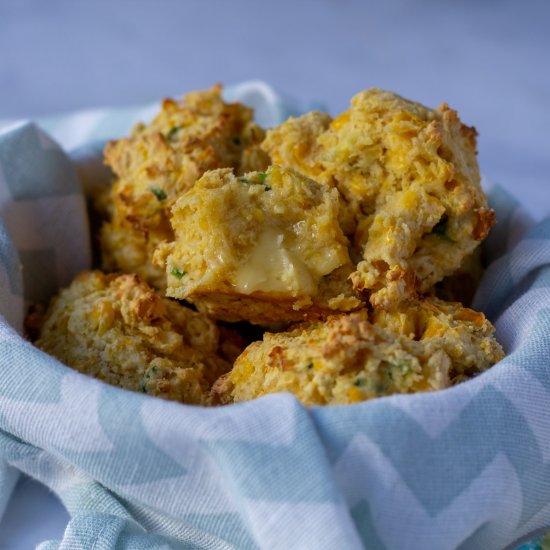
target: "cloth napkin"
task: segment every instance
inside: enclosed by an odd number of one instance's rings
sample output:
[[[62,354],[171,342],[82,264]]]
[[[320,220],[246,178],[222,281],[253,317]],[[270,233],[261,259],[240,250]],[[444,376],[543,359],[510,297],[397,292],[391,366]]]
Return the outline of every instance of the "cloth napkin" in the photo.
[[[0,512],[5,507],[19,471],[40,480],[58,494],[72,517],[61,540],[43,542],[39,549],[292,549],[492,549],[513,548],[550,526],[550,230],[550,218],[533,225],[515,200],[496,186],[489,195],[498,220],[484,248],[490,262],[473,306],[485,312],[496,325],[498,338],[508,354],[504,360],[475,379],[441,392],[393,396],[347,406],[304,408],[291,394],[270,395],[250,402],[209,409],[179,404],[116,388],[75,372],[31,345],[22,336],[22,322],[26,306],[45,301],[78,272],[90,266],[90,244],[83,189],[108,181],[100,162],[103,140],[126,134],[134,121],[151,118],[155,105],[140,109],[89,111],[36,124],[19,123],[0,131]],[[262,124],[273,125],[304,108],[281,100],[267,85],[255,81],[226,90],[228,97],[253,104]]]

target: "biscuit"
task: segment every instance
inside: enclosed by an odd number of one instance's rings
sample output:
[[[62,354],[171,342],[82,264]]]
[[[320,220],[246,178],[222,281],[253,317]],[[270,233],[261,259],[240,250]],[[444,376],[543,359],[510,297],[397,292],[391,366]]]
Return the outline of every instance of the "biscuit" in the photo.
[[[230,166],[239,174],[253,170],[262,170],[267,167],[268,157],[259,147],[264,131],[254,123],[252,110],[239,103],[226,103],[221,99],[221,86],[215,86],[209,90],[189,93],[179,101],[168,99],[163,102],[161,111],[149,125],[137,124],[130,137],[111,142],[105,147],[105,161],[112,169],[116,177],[110,196],[113,205],[103,210],[112,212],[112,218],[102,228],[100,239],[104,268],[109,271],[120,271],[139,274],[142,278],[157,288],[164,289],[166,282],[163,272],[151,264],[152,253],[162,240],[170,240],[173,236],[168,219],[169,210],[179,195],[191,188],[197,179],[208,170]]]
[[[171,223],[175,233],[175,241],[160,246],[155,255],[155,263],[166,267],[168,296],[189,301],[212,317],[228,321],[244,320],[258,324],[296,321],[359,308],[361,304],[347,279],[353,268],[348,253],[349,242],[343,234],[338,223],[339,197],[336,189],[330,189],[291,170],[272,165],[266,172],[252,172],[237,178],[229,168],[207,172],[199,179],[191,190],[180,197],[172,209]]]
[[[318,113],[311,113],[297,119],[292,118],[280,126],[269,131],[262,145],[274,162],[296,170],[339,191],[347,204],[347,216],[341,216],[341,226],[352,241],[358,266],[351,276],[355,289],[366,292],[373,306],[387,309],[429,291],[433,285],[455,271],[486,236],[494,221],[494,216],[481,189],[476,153],[476,130],[462,124],[457,114],[445,104],[434,111],[389,92],[372,89],[356,94],[349,109],[334,119]]]
[[[391,394],[439,390],[472,377],[488,368],[503,357],[502,349],[493,336],[494,329],[484,315],[455,303],[446,303],[434,297],[415,302],[412,306],[387,312],[382,310],[369,314],[366,309],[354,313],[331,316],[325,321],[303,323],[286,332],[264,334],[263,341],[250,344],[236,361],[232,370],[220,378],[213,386],[214,402],[227,403],[244,401],[274,392],[291,392],[305,405],[331,405],[348,404]]]
[[[203,315],[161,296],[135,275],[105,275],[98,271],[82,273],[54,299],[45,315],[36,345],[72,368],[116,386],[190,404],[205,405],[209,403],[209,392],[212,384],[220,375],[229,370],[235,345],[234,335],[225,329],[225,340],[221,338],[217,326]]]

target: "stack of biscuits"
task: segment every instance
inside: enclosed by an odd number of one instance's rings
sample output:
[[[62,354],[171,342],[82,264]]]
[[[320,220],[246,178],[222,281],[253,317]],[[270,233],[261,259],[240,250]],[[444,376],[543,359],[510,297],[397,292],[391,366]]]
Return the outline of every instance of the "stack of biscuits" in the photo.
[[[178,101],[165,100],[157,117],[148,125],[138,124],[129,137],[108,143],[104,156],[116,179],[108,193],[95,199],[104,220],[98,236],[102,269],[80,274],[68,289],[62,290],[39,320],[36,345],[79,371],[127,389],[197,405],[218,405],[249,400],[272,392],[291,392],[305,405],[348,404],[386,395],[443,389],[478,375],[504,357],[491,324],[482,313],[466,308],[482,271],[479,247],[496,219],[480,186],[475,129],[465,126],[446,103],[434,111],[390,92],[370,89],[355,95],[348,110],[334,118],[314,111],[265,131],[254,122],[252,110],[238,103],[224,103],[221,87],[188,94]]]

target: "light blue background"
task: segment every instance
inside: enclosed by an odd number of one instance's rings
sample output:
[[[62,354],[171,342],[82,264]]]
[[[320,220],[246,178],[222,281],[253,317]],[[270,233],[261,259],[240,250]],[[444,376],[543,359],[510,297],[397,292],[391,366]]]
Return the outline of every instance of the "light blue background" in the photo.
[[[550,211],[550,60],[550,1],[442,0],[367,2],[336,0],[264,2],[260,1],[104,0],[1,0],[0,5],[0,119],[49,115],[87,107],[139,104],[217,82],[231,83],[252,78],[264,79],[284,93],[302,100],[319,99],[334,113],[344,109],[352,94],[369,86],[387,88],[434,107],[445,100],[458,111],[465,122],[478,127],[480,160],[483,174],[513,191],[537,218]],[[0,548],[30,548],[42,538],[59,536],[66,518],[59,504],[27,481],[20,487],[0,529]]]
[[[433,106],[445,101],[457,109],[465,121],[478,127],[481,167],[486,176],[525,195],[534,214],[548,212],[547,175],[550,171],[550,140],[546,134],[550,124],[550,3],[546,0],[392,0],[381,2],[349,0],[282,0],[270,2],[259,0],[154,0],[1,0],[0,7],[0,118],[36,116],[93,106],[111,106],[146,102],[164,96],[211,85],[215,81],[231,83],[252,78],[264,79],[283,92],[302,99],[319,98],[334,112],[344,109],[351,95],[366,87],[378,85]]]

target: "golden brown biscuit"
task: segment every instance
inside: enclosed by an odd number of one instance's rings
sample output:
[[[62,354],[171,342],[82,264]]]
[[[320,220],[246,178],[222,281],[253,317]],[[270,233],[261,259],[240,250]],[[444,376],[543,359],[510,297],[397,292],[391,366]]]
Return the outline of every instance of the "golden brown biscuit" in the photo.
[[[304,405],[325,405],[348,404],[394,393],[409,393],[442,389],[485,370],[503,357],[502,349],[493,336],[494,329],[481,313],[433,298],[415,302],[414,307],[389,312],[379,311],[370,317],[366,310],[331,317],[325,322],[312,322],[301,324],[288,332],[276,333],[265,333],[263,341],[251,344],[236,361],[232,370],[217,381],[213,388],[214,400],[223,403],[244,401],[275,392],[292,392]]]
[[[194,183],[205,171],[222,167],[232,167],[239,174],[252,170],[262,170],[267,167],[268,157],[258,146],[264,135],[263,130],[254,123],[252,110],[239,103],[225,103],[222,99],[220,85],[206,91],[189,93],[179,101],[168,99],[163,102],[161,111],[149,125],[138,124],[130,137],[109,143],[105,150],[105,160],[118,177],[111,191],[112,219],[102,228],[101,237],[104,265],[106,269],[138,274],[156,288],[163,289],[166,284],[163,272],[151,264],[152,253],[160,241],[172,239],[172,231],[166,215],[179,195],[192,187]]]
[[[182,306],[176,302],[162,297],[135,275],[105,275],[99,272],[83,272],[55,298],[45,316],[36,345],[76,370],[116,386],[190,404],[208,404],[210,387],[216,379],[230,368],[230,363],[223,356],[225,351],[234,354],[232,336],[228,330],[226,341],[221,341],[217,326],[201,314]]]
[[[336,189],[330,189],[292,171],[272,166],[265,172],[253,172],[237,178],[229,168],[207,172],[190,191],[180,197],[172,210],[171,223],[175,232],[175,241],[161,246],[154,257],[157,264],[166,266],[169,296],[190,301],[210,316],[228,321],[246,320],[258,324],[266,324],[313,318],[336,311],[347,311],[361,307],[347,279],[353,268],[348,255],[348,242],[338,224],[339,197]]]
[[[287,122],[269,132],[262,145],[274,162],[289,167],[330,186],[336,186],[346,201],[350,219],[342,217],[340,221],[347,235],[353,234],[353,245],[359,262],[352,278],[355,289],[367,291],[374,307],[390,308],[404,300],[426,292],[436,283],[457,269],[465,256],[469,255],[486,236],[494,220],[494,212],[489,209],[481,187],[476,155],[476,131],[462,124],[456,113],[445,104],[433,111],[389,92],[373,89],[357,94],[352,100],[350,109],[332,120],[325,115],[313,113]]]

